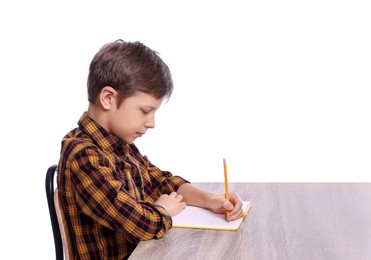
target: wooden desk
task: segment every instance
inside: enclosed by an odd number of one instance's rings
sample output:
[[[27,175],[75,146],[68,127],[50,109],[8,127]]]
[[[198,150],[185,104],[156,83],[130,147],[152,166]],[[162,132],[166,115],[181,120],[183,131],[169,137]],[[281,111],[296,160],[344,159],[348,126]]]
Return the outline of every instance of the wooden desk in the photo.
[[[141,242],[130,257],[131,260],[140,259],[203,259],[251,259],[255,260],[290,259],[296,260],[303,259],[313,260],[322,259],[337,259],[367,260],[371,259],[371,183],[230,183],[230,190],[238,192],[242,199],[252,201],[252,208],[238,231],[217,231],[186,229],[171,229],[161,239]],[[223,192],[223,183],[194,183],[199,186],[214,192]]]

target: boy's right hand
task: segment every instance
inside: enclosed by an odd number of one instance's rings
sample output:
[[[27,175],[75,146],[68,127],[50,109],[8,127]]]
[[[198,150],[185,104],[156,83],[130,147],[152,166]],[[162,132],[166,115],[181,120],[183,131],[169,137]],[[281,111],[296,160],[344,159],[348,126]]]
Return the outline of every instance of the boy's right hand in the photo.
[[[186,203],[181,201],[183,200],[183,195],[179,195],[175,192],[172,192],[170,195],[164,194],[159,197],[154,203],[155,204],[162,206],[169,214],[172,217],[176,215],[180,212],[186,207]]]

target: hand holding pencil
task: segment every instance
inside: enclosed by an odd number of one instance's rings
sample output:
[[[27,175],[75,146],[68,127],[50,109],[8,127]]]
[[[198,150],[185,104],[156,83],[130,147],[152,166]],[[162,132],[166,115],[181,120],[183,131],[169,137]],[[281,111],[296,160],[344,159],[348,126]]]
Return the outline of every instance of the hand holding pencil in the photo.
[[[229,192],[228,182],[228,178],[226,161],[227,160],[223,159],[225,183],[225,193],[209,193],[205,208],[207,208],[216,213],[221,214],[225,214],[227,221],[232,221],[240,218],[244,216],[244,213],[242,207],[242,201],[237,193]]]

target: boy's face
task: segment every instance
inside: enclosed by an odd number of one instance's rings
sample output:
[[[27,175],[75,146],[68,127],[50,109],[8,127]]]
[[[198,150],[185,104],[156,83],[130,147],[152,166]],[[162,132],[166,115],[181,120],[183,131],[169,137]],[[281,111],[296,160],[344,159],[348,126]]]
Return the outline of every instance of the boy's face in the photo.
[[[132,144],[137,138],[142,136],[150,128],[155,128],[155,113],[162,103],[163,99],[157,99],[152,96],[142,92],[137,92],[136,94],[130,97],[126,98],[122,104],[118,108],[116,104],[116,106],[112,106],[109,113],[109,117],[107,121],[107,130],[111,133],[125,140],[128,144]]]

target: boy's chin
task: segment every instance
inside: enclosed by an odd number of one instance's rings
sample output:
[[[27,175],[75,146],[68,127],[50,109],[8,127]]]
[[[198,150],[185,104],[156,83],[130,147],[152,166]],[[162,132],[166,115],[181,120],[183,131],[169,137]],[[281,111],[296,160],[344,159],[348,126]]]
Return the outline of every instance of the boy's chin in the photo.
[[[137,138],[125,138],[124,141],[128,144],[133,144],[136,139]]]

